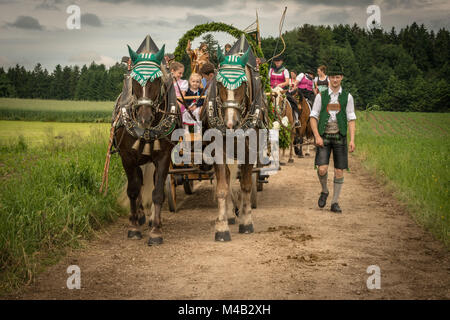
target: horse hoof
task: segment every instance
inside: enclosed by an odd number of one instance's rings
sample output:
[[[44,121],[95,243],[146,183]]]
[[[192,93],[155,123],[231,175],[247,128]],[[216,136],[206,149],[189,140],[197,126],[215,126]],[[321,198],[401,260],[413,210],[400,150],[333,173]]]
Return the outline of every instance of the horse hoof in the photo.
[[[234,225],[236,222],[236,218],[228,218],[228,224],[230,225]]]
[[[298,155],[298,158],[304,158],[304,155]]]
[[[149,220],[148,227],[152,227],[152,220]]]
[[[309,156],[310,154],[309,153],[305,153],[305,156]]]
[[[229,231],[219,232],[218,230],[215,234],[215,241],[225,242],[227,241],[231,241],[231,236]]]
[[[129,230],[128,233],[128,239],[138,240],[142,239],[142,235],[140,231]]]
[[[150,246],[155,245],[161,245],[163,242],[163,238],[161,237],[152,238],[150,237],[148,241],[148,245]]]
[[[143,216],[142,216],[138,219],[138,223],[141,227],[144,223],[145,225],[146,218],[144,214]]]
[[[294,159],[290,159],[289,158],[288,163],[293,163],[294,161]]]
[[[243,224],[239,225],[239,233],[243,233],[247,234],[255,232],[254,231],[254,229],[253,224],[245,225],[241,225]]]
[[[284,162],[280,162],[282,161],[279,162],[280,166],[284,166],[287,164]]]
[[[239,210],[236,206],[236,208],[234,208],[234,212],[236,216],[239,216]]]

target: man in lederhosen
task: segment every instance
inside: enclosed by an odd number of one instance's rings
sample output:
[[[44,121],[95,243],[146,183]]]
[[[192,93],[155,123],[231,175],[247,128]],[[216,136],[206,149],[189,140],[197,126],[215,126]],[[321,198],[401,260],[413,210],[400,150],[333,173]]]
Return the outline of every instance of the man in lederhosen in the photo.
[[[343,71],[340,65],[336,64],[329,67],[329,88],[316,96],[310,117],[312,130],[315,136],[316,150],[315,165],[319,167],[317,173],[322,187],[322,191],[318,203],[320,208],[324,208],[329,192],[327,186],[328,170],[329,158],[333,150],[334,172],[334,192],[331,204],[331,212],[341,213],[342,211],[338,204],[338,200],[344,180],[343,174],[344,170],[348,168],[348,151],[353,152],[355,149],[355,123],[356,117],[353,98],[351,94],[344,90],[341,86],[341,82],[343,78]],[[347,127],[349,132],[350,137],[348,145],[347,144]]]

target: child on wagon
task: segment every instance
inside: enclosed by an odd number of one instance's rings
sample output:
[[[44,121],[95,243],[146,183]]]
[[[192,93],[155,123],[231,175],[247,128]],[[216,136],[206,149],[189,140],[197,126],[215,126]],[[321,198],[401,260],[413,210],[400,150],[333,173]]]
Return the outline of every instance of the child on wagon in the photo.
[[[184,127],[190,131],[188,132],[194,132],[195,126],[199,122],[201,109],[203,105],[204,99],[200,98],[193,98],[191,99],[185,99],[186,105],[183,112],[183,123]],[[202,78],[200,74],[196,73],[192,73],[189,79],[189,87],[186,93],[186,97],[201,96],[202,91],[201,86],[201,82]],[[191,115],[187,110],[191,111],[191,112],[195,119],[193,119]]]

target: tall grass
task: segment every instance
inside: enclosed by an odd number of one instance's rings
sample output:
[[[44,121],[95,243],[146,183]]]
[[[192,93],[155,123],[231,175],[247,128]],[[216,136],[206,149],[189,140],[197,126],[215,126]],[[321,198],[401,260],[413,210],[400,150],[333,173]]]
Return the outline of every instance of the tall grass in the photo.
[[[96,101],[67,101],[53,100],[0,98],[0,120],[17,120],[63,122],[110,122],[112,112],[114,105],[114,101],[104,101],[100,102]]]
[[[416,221],[423,225],[448,246],[450,242],[450,205],[449,201],[450,177],[449,163],[450,149],[450,114],[402,113],[376,112],[358,112],[356,141],[357,145],[357,155],[367,167],[375,171],[379,178],[387,182],[397,197],[408,205]],[[376,132],[371,125],[375,117],[378,121]],[[404,121],[405,117],[409,121]]]
[[[107,196],[100,195],[98,191],[101,181],[108,138],[104,130],[92,129],[90,135],[84,138],[75,134],[69,139],[56,140],[50,136],[42,145],[30,146],[20,137],[14,142],[0,142],[0,258],[0,291],[11,289],[32,278],[45,262],[66,247],[79,245],[79,240],[88,236],[102,225],[115,220],[123,212],[116,200],[124,182],[123,169],[117,157],[112,157],[109,178],[109,191]]]

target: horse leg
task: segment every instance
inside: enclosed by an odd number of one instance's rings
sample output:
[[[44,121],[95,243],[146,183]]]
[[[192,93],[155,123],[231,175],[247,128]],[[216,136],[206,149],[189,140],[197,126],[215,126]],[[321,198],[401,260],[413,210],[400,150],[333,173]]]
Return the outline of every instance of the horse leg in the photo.
[[[253,223],[251,213],[251,204],[250,197],[252,185],[252,172],[253,164],[241,164],[241,177],[240,181],[241,191],[241,204],[239,218],[240,222],[239,227],[239,233],[253,233],[254,231]]]
[[[154,160],[155,167],[154,180],[154,188],[152,194],[152,199],[154,207],[154,214],[152,214],[151,226],[151,230],[149,232],[149,236],[148,245],[159,245],[163,243],[162,231],[161,229],[162,225],[161,220],[161,211],[162,205],[164,201],[164,184],[168,173],[170,161],[170,152],[165,152],[161,156]]]
[[[295,134],[295,130],[291,130],[290,141],[290,150],[288,163],[293,163],[294,161],[293,157],[293,153]]]
[[[128,239],[142,239],[142,234],[140,230],[140,226],[145,222],[145,215],[141,207],[140,191],[142,184],[142,172],[140,167],[131,166],[127,166],[126,172],[128,180],[127,192],[130,202],[130,214],[129,219],[130,223],[130,227],[128,231]],[[141,220],[143,216],[144,221]]]
[[[227,173],[226,164],[215,164],[215,171],[217,183],[216,189],[216,193],[218,204],[219,213],[217,218],[215,222],[215,241],[230,241],[231,237],[228,224],[227,215],[226,208],[227,210],[227,199],[229,192],[229,175],[227,178]]]
[[[232,185],[233,182],[236,177],[238,166],[236,165],[228,165],[226,170],[227,176],[227,181],[229,181],[228,185],[229,187],[228,194],[226,200],[226,211],[229,225],[234,225],[236,221],[236,215],[238,211],[238,207],[239,207],[238,203],[233,192]]]

